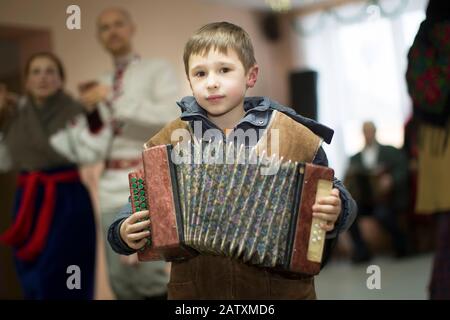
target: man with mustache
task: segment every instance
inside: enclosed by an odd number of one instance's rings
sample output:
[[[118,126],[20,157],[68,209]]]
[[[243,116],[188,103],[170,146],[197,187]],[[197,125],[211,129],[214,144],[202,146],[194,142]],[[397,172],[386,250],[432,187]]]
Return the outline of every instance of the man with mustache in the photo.
[[[154,134],[166,123],[180,115],[175,102],[178,92],[178,86],[172,67],[162,60],[146,60],[139,57],[133,49],[131,40],[135,32],[135,27],[128,12],[121,8],[108,8],[99,15],[97,21],[98,39],[113,60],[116,71],[101,78],[100,82],[92,81],[80,85],[80,99],[85,105],[90,106],[98,113],[98,122],[94,130],[101,130],[102,126],[112,128],[114,137],[106,144],[106,157],[99,184],[99,196],[102,226],[104,234],[129,195],[128,173],[141,165],[141,156],[142,146],[148,137]],[[136,255],[130,257],[116,255],[109,246],[105,246],[111,284],[114,292],[119,299],[146,299],[165,298],[168,276],[165,262],[138,263]]]

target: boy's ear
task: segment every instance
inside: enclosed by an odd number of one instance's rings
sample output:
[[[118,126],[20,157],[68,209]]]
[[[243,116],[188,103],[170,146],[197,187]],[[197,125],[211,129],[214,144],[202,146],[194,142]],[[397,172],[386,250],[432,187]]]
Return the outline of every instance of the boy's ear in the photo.
[[[255,65],[249,69],[247,77],[247,88],[252,88],[255,86],[257,79],[259,70],[259,66],[257,65]]]

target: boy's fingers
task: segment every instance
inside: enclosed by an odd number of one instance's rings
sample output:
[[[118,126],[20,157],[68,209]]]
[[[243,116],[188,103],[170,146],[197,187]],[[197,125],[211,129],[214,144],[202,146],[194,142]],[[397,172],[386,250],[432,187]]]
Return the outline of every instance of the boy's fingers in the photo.
[[[149,216],[149,211],[147,210],[143,210],[145,211],[140,211],[132,214],[129,219],[131,219],[128,221],[132,224],[133,224],[137,221],[141,219],[148,218]]]
[[[336,196],[332,195],[332,196],[323,197],[318,199],[317,203],[320,204],[338,205],[339,205],[340,202],[340,198]]]
[[[150,231],[146,230],[145,231],[141,231],[143,232],[129,234],[128,237],[130,241],[138,241],[142,239],[144,239],[150,235]]]
[[[143,210],[145,211],[139,211],[134,214],[135,215],[140,219],[144,218],[148,218],[149,216],[149,211],[147,210]]]
[[[337,220],[336,215],[332,215],[323,213],[313,213],[313,216],[322,220],[325,222],[335,222]]]
[[[135,233],[144,229],[148,228],[150,225],[150,220],[146,220],[144,221],[138,222],[133,224],[129,226],[129,229],[130,233]]]
[[[331,224],[321,223],[320,226],[322,229],[328,232],[333,230],[334,228],[334,224]]]
[[[313,212],[318,213],[335,214],[337,214],[337,207],[334,205],[319,205],[317,204],[313,206]]]
[[[145,245],[146,241],[145,237],[144,239],[141,240],[137,242],[132,242],[128,244],[130,247],[131,248],[137,250],[141,248]]]
[[[339,190],[340,189],[334,188],[333,188],[331,192],[331,195],[338,197],[339,197],[339,193],[340,195]]]

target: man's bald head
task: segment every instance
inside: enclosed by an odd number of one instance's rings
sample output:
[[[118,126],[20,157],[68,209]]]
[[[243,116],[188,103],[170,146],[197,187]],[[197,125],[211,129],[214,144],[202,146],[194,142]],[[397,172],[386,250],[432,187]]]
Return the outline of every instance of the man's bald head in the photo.
[[[105,48],[107,50],[114,56],[121,56],[130,53],[132,49],[131,40],[135,30],[135,28],[130,15],[125,9],[118,7],[112,7],[104,10],[100,13],[97,19],[98,38]]]
[[[131,16],[129,12],[123,8],[119,7],[110,7],[105,9],[98,15],[97,20],[97,26],[99,26],[103,18],[108,15],[112,13],[113,14],[118,14],[120,15],[131,24],[133,24],[133,22]]]
[[[366,144],[366,146],[369,146],[376,142],[376,127],[373,121],[367,121],[363,123],[363,127],[362,128]]]

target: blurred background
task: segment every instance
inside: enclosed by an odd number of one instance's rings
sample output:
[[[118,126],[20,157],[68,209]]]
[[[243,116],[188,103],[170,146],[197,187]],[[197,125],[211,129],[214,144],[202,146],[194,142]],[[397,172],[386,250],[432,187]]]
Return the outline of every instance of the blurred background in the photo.
[[[365,121],[372,121],[376,129],[376,138],[380,144],[390,145],[409,156],[404,147],[405,137],[405,126],[412,114],[412,104],[405,79],[408,52],[425,16],[428,0],[135,0],[70,0],[0,0],[0,83],[4,83],[12,92],[23,93],[23,72],[25,61],[36,51],[52,51],[63,60],[67,75],[66,89],[75,96],[80,82],[95,78],[112,68],[111,59],[97,41],[96,18],[104,8],[112,6],[124,7],[129,11],[137,27],[134,43],[137,52],[144,58],[165,58],[174,66],[182,88],[179,97],[173,97],[174,101],[191,94],[185,75],[182,54],[185,42],[196,29],[209,22],[228,21],[242,26],[251,36],[260,70],[260,76],[256,85],[248,94],[268,96],[295,109],[301,114],[319,121],[336,130],[332,145],[323,145],[338,179],[352,182],[347,173],[350,165],[350,158],[364,148],[365,142],[362,126]],[[412,195],[408,205],[396,214],[398,225],[408,242],[408,250],[401,258],[395,256],[390,235],[372,215],[364,215],[358,220],[362,237],[371,253],[369,257],[354,260],[354,244],[348,232],[341,235],[332,258],[317,279],[318,299],[427,299],[427,287],[430,279],[435,241],[435,223],[431,216],[416,214]],[[22,294],[16,277],[10,249],[0,245],[0,299],[21,299]],[[5,230],[11,222],[11,208],[15,185],[14,173],[5,172],[0,175],[0,231]],[[373,263],[381,268],[381,289],[369,290],[366,285],[367,267]],[[66,27],[67,9],[72,4],[79,6],[81,13],[81,29],[70,30]],[[107,282],[96,283],[100,291],[99,298],[111,298]],[[413,185],[409,183],[406,187],[413,194]],[[407,175],[415,175],[412,168]]]

